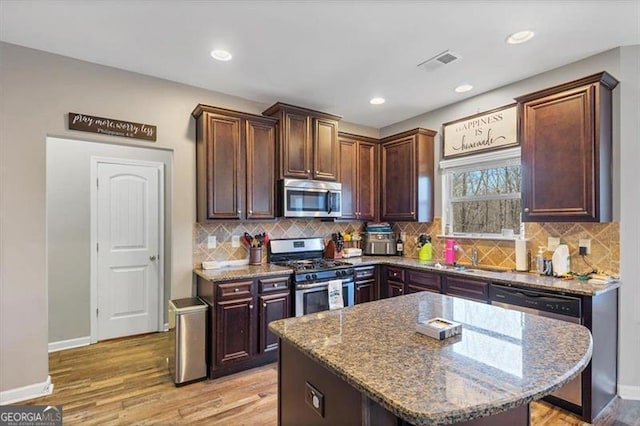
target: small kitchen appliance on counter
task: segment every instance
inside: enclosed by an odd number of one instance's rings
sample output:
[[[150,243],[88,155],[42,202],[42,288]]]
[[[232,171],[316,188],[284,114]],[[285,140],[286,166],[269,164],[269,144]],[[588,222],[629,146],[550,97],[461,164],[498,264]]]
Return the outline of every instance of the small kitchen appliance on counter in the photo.
[[[325,245],[323,238],[298,238],[296,239],[280,239],[270,240],[268,244],[268,261],[274,264],[291,268],[293,272],[292,278],[294,314],[300,316],[329,309],[329,282],[335,280],[341,280],[343,301],[344,307],[354,305],[355,297],[354,272],[352,264],[337,260],[324,258]]]

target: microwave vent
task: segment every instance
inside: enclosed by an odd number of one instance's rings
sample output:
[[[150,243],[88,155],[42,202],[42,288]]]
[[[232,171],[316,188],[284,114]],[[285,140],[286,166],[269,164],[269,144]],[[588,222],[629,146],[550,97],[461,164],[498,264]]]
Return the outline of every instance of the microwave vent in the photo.
[[[446,50],[423,62],[417,65],[425,71],[432,71],[438,69],[455,61],[461,59],[460,55],[449,50]]]

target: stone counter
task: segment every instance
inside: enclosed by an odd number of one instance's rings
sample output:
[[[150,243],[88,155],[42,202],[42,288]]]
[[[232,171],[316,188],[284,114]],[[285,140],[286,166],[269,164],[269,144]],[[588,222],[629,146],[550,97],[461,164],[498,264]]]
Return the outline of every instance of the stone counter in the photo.
[[[509,271],[498,272],[478,270],[470,267],[473,271],[462,270],[458,271],[449,267],[437,267],[435,261],[424,262],[417,259],[391,256],[362,256],[362,257],[342,259],[356,266],[374,265],[382,264],[435,272],[446,274],[480,278],[497,283],[513,284],[519,286],[569,294],[593,296],[615,289],[621,286],[619,282],[601,285],[575,279],[565,280],[554,277],[538,275],[534,273]]]
[[[292,273],[292,269],[266,263],[268,264],[256,265],[247,265],[236,267],[228,267],[217,269],[204,270],[202,269],[193,269],[193,272],[206,280],[213,281],[221,281],[252,278],[271,275],[284,275]]]
[[[348,308],[277,321],[270,324],[270,329],[280,337],[285,345],[294,348],[328,370],[341,380],[394,415],[416,425],[462,422],[515,409],[552,392],[576,376],[587,366],[592,354],[592,340],[589,331],[583,326],[536,316],[479,303],[427,292],[413,294],[359,305]],[[416,333],[415,326],[418,318],[444,317],[464,324],[462,334],[441,342]],[[281,374],[286,376],[287,368],[281,365]],[[298,410],[308,410],[303,401]],[[331,408],[327,399],[325,411]]]

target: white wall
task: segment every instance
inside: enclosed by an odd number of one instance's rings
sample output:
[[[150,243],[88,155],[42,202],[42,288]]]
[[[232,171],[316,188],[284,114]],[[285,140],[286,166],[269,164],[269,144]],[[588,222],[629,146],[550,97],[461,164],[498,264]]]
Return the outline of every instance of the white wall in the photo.
[[[640,46],[631,46],[611,50],[494,90],[381,129],[379,134],[383,137],[417,127],[425,127],[439,132],[436,138],[436,162],[440,159],[442,146],[441,133],[443,123],[512,103],[515,97],[602,71],[607,71],[621,82],[613,92],[613,219],[620,222],[620,268],[623,285],[620,291],[619,334],[619,392],[622,397],[640,399],[640,365],[637,360],[640,356],[640,280],[640,223],[638,216],[640,209],[640,198],[638,194],[638,165],[640,161]],[[435,216],[441,216],[441,187],[440,176],[436,175],[435,184]]]
[[[145,160],[164,163],[165,189],[165,259],[172,259],[172,188],[173,176],[172,151],[168,150],[89,142],[80,140],[48,138],[46,149],[46,194],[48,255],[48,343],[90,336],[90,189],[92,185],[90,165],[92,156]],[[164,287],[165,305],[171,294],[171,262],[164,262],[165,283]],[[166,316],[166,305],[162,314]]]

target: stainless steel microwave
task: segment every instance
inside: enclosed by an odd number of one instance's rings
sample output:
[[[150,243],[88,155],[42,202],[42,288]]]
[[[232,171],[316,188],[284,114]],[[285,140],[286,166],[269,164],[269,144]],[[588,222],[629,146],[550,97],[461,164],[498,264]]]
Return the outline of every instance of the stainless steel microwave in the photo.
[[[298,179],[283,179],[278,182],[278,198],[279,216],[290,217],[327,218],[337,218],[341,216],[341,183]]]

